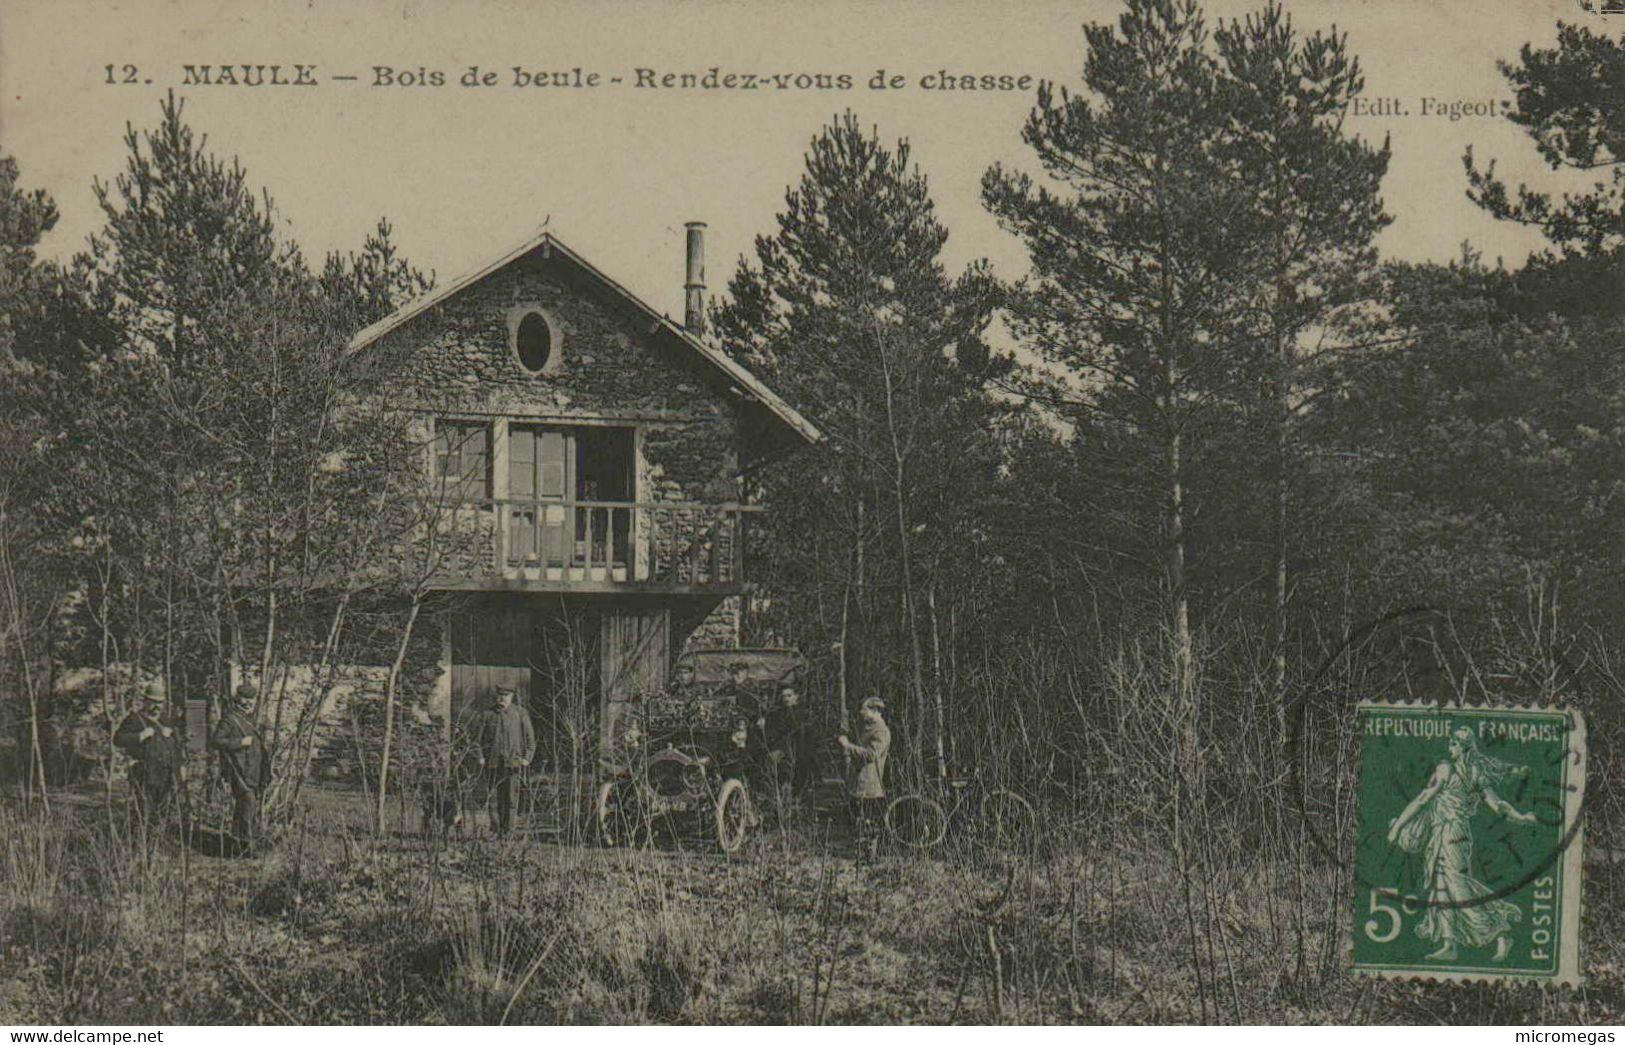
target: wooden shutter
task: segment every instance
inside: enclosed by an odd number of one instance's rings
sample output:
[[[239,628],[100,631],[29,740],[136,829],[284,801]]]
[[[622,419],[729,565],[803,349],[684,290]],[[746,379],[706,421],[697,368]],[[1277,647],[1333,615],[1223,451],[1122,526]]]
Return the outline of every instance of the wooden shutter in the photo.
[[[435,426],[434,439],[434,474],[437,495],[449,500],[454,497],[455,477],[461,474],[460,464],[455,448],[453,427],[447,422],[437,422]]]
[[[509,452],[509,496],[516,500],[533,500],[536,494],[536,433],[533,429],[515,426],[510,429]]]
[[[573,441],[565,432],[542,430],[537,437],[537,499],[544,501],[564,501],[568,498],[567,485],[570,457],[573,450]],[[568,565],[567,523],[569,513],[562,503],[539,508],[542,518],[540,527],[543,559],[548,563],[555,565]]]
[[[482,500],[489,497],[490,448],[487,424],[437,420],[434,439],[436,476],[442,496],[448,501],[469,501]]]
[[[535,478],[536,434],[534,429],[513,425],[509,431],[509,497],[515,502],[529,502],[535,499]],[[522,562],[534,561],[538,551],[536,508],[532,505],[517,503],[509,507],[509,556],[511,561]]]
[[[461,461],[461,496],[463,500],[481,500],[487,498],[490,457],[487,425],[482,424],[462,426],[463,430]]]
[[[538,439],[539,447],[538,489],[540,499],[565,499],[567,495],[568,468],[572,442],[563,431],[542,431]]]

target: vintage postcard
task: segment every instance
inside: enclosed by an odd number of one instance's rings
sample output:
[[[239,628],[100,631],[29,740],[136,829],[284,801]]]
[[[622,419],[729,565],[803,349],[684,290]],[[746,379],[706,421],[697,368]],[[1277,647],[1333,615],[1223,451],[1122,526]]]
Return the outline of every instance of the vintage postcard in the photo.
[[[1601,1025],[1625,1019],[1625,807],[1600,784],[1625,741],[1625,495],[1625,18],[1615,0],[825,0],[0,0],[0,1023],[21,1028],[388,1025]]]

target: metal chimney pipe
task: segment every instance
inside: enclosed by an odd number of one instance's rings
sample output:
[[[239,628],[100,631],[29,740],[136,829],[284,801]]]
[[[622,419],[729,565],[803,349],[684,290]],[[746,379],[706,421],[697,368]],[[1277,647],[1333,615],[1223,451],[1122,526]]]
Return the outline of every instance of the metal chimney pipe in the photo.
[[[685,311],[684,326],[692,334],[697,336],[703,334],[705,326],[704,307],[705,276],[704,271],[704,232],[707,223],[699,221],[686,222],[686,256]]]

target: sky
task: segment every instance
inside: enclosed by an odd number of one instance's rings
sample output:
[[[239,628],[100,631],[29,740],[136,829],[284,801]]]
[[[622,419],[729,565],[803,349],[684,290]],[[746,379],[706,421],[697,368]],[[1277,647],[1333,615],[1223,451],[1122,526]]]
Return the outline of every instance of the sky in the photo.
[[[154,127],[166,89],[184,97],[186,118],[220,156],[235,156],[276,201],[280,221],[309,257],[358,248],[379,217],[389,217],[405,254],[446,281],[503,253],[547,224],[562,240],[663,312],[682,315],[683,222],[707,221],[708,287],[716,294],[756,235],[770,232],[812,136],[846,108],[889,140],[908,138],[951,235],[946,259],[957,266],[985,256],[1007,278],[1025,271],[1024,250],[980,206],[979,179],[992,162],[1037,170],[1019,132],[1034,91],[928,89],[924,78],[943,72],[1081,83],[1084,23],[1116,19],[1117,0],[825,2],[494,0],[9,0],[0,10],[0,149],[19,160],[24,188],[47,188],[63,216],[42,247],[47,257],[69,257],[101,223],[91,184],[123,169],[125,126]],[[1383,193],[1394,222],[1378,243],[1389,258],[1450,260],[1469,240],[1489,258],[1519,264],[1540,242],[1527,230],[1492,221],[1465,199],[1461,157],[1468,144],[1512,179],[1552,183],[1525,135],[1496,112],[1512,96],[1495,63],[1515,59],[1521,44],[1550,45],[1560,18],[1618,31],[1570,0],[1527,0],[1490,6],[1479,0],[1285,0],[1299,31],[1338,27],[1363,65],[1372,112],[1349,116],[1348,128],[1375,141],[1391,135],[1394,155]],[[279,65],[290,81],[304,64],[315,86],[186,85],[184,66]],[[513,86],[519,69],[599,76],[597,86]],[[658,86],[667,73],[708,73],[740,76],[732,90]],[[1211,21],[1245,15],[1260,3],[1214,0],[1204,5]],[[851,77],[852,88],[796,86],[795,76]],[[471,65],[495,74],[495,85],[460,86]],[[1450,119],[1450,101],[1481,109]],[[868,86],[880,69],[889,85]]]

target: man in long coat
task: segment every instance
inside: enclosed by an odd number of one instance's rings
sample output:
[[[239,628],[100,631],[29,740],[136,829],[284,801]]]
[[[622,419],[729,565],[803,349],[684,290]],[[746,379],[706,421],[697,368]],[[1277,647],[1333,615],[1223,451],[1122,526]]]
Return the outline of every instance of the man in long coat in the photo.
[[[234,705],[224,713],[209,738],[209,747],[219,753],[222,773],[233,793],[233,837],[247,850],[252,849],[258,839],[262,794],[271,781],[270,755],[254,716],[259,694],[257,687],[246,682],[236,687]]]
[[[862,726],[860,742],[854,743],[844,734],[839,737],[840,747],[854,759],[849,784],[849,793],[861,848],[872,858],[878,848],[878,833],[886,802],[884,773],[892,740],[890,731],[884,719],[885,704],[879,697],[870,697],[863,702],[860,711]]]
[[[132,760],[128,775],[137,823],[143,826],[155,824],[175,808],[179,802],[183,754],[180,739],[170,722],[166,687],[162,681],[154,680],[146,685],[141,701],[121,722],[114,735],[114,744]]]
[[[473,735],[487,803],[494,791],[496,802],[497,832],[502,835],[510,834],[514,806],[523,769],[530,764],[535,748],[535,734],[528,712],[515,705],[515,689],[500,686],[495,692],[495,707],[480,713],[474,725]]]

